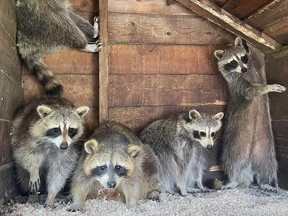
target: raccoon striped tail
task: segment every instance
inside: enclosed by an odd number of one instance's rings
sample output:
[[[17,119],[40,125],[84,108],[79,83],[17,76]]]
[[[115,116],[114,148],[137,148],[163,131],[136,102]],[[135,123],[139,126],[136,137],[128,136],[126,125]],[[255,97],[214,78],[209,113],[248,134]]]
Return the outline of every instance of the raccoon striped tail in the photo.
[[[61,95],[63,91],[63,87],[62,86],[55,78],[53,74],[44,63],[41,58],[36,58],[38,59],[33,58],[35,59],[28,59],[30,60],[24,59],[27,66],[30,72],[34,74],[43,86],[45,90],[46,95],[59,96]]]

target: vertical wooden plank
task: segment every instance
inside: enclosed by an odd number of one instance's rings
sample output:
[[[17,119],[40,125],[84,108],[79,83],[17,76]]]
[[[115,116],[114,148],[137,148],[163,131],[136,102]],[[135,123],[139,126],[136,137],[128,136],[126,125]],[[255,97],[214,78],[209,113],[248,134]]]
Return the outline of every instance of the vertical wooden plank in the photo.
[[[108,1],[102,1],[100,0],[99,3],[100,26],[100,37],[103,44],[104,42],[104,46],[102,49],[99,54],[99,123],[100,123],[108,119],[108,73],[109,69],[108,64],[109,63],[108,56],[108,24]]]

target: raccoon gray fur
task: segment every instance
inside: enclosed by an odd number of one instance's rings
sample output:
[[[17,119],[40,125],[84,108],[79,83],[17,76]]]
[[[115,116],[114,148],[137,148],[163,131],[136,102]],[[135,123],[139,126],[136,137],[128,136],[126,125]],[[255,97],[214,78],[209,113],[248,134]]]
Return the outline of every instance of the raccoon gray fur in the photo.
[[[17,12],[17,43],[18,51],[25,64],[27,65],[29,71],[34,74],[44,87],[47,95],[58,95],[62,93],[62,87],[56,79],[51,71],[46,66],[42,59],[42,54],[65,47],[79,49],[89,52],[97,52],[101,49],[102,45],[99,40],[91,44],[87,43],[98,36],[98,18],[95,18],[94,26],[71,10],[68,4],[68,0],[17,0],[16,8]]]
[[[278,186],[277,177],[277,162],[275,156],[274,140],[271,128],[271,123],[269,110],[266,94],[270,92],[283,92],[286,88],[278,84],[267,85],[265,84],[253,83],[250,81],[258,72],[248,67],[250,55],[250,50],[245,41],[238,37],[234,42],[234,46],[224,50],[217,50],[214,54],[218,61],[218,66],[219,70],[227,82],[228,86],[228,103],[226,112],[225,125],[223,137],[223,144],[222,163],[224,170],[228,176],[229,183],[221,188],[223,189],[234,188],[238,186],[248,187],[255,181],[261,189],[276,190],[272,186]]]
[[[157,159],[151,148],[146,145],[142,145],[141,141],[127,128],[120,123],[112,122],[108,122],[99,126],[85,143],[83,152],[72,180],[71,192],[74,204],[69,210],[72,211],[83,210],[84,202],[89,192],[100,185],[106,189],[116,189],[123,193],[125,197],[125,201],[128,206],[135,206],[140,199],[146,199],[159,200],[160,188],[158,188],[157,171]]]
[[[13,157],[15,162],[18,179],[22,192],[34,194],[48,191],[48,196],[46,201],[46,205],[53,206],[55,197],[59,191],[63,188],[68,178],[76,167],[77,160],[80,156],[81,150],[79,144],[81,144],[81,137],[84,131],[84,116],[90,110],[85,105],[77,108],[69,101],[63,98],[46,96],[32,101],[20,111],[18,113],[12,123],[12,143]]]
[[[159,169],[158,176],[160,183],[166,191],[173,194],[179,192],[182,196],[186,196],[188,192],[197,192],[206,190],[202,184],[202,175],[206,165],[205,149],[212,149],[214,142],[216,132],[220,129],[222,124],[220,120],[222,119],[224,114],[221,112],[215,115],[201,114],[195,110],[191,110],[186,113],[182,113],[177,116],[173,116],[169,118],[156,121],[151,124],[140,133],[139,137],[142,142],[151,146],[158,158],[159,162]]]

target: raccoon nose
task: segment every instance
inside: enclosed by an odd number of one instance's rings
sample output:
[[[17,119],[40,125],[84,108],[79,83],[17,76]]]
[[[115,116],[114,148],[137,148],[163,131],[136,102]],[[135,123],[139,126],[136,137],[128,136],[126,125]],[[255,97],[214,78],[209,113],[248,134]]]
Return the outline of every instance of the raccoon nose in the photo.
[[[241,72],[245,73],[246,71],[247,73],[247,68],[243,67],[241,70]]]
[[[63,149],[67,149],[68,148],[68,144],[66,142],[62,142],[64,143],[61,143],[60,148]]]
[[[116,184],[117,183],[113,180],[109,180],[107,183],[108,188],[115,188]]]
[[[212,144],[208,144],[207,147],[207,149],[211,150],[212,148]]]

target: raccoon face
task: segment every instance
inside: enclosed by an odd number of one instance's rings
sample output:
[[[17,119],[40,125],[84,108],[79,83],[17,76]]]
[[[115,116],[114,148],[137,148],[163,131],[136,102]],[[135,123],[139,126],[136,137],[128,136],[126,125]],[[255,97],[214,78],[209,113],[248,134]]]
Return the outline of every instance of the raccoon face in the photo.
[[[56,109],[54,110],[48,106],[44,105],[37,106],[37,111],[40,117],[40,118],[32,128],[31,127],[31,132],[34,136],[50,142],[57,146],[58,148],[62,149],[66,149],[82,135],[84,130],[83,123],[83,117],[89,112],[89,108],[85,106],[74,109],[62,108],[64,109]]]
[[[118,187],[124,179],[129,177],[133,173],[135,169],[135,158],[140,150],[140,146],[131,144],[127,146],[119,146],[115,148],[106,149],[105,147],[100,145],[95,139],[91,139],[84,144],[84,147],[87,154],[86,158],[83,165],[85,174],[92,177],[92,178],[96,178],[99,183],[106,189]]]
[[[224,113],[220,112],[213,116],[204,114],[202,115],[197,111],[192,109],[189,113],[189,119],[192,120],[185,125],[184,126],[185,130],[188,132],[191,138],[197,140],[203,147],[208,149],[212,149],[217,131],[221,128],[222,124],[221,121],[222,117],[223,119]]]
[[[220,71],[224,71],[228,73],[232,72],[237,73],[243,73],[247,72],[249,57],[249,49],[245,41],[238,37],[237,37],[234,43],[234,47],[224,50],[217,50],[213,53],[218,60],[218,66],[220,70]]]

